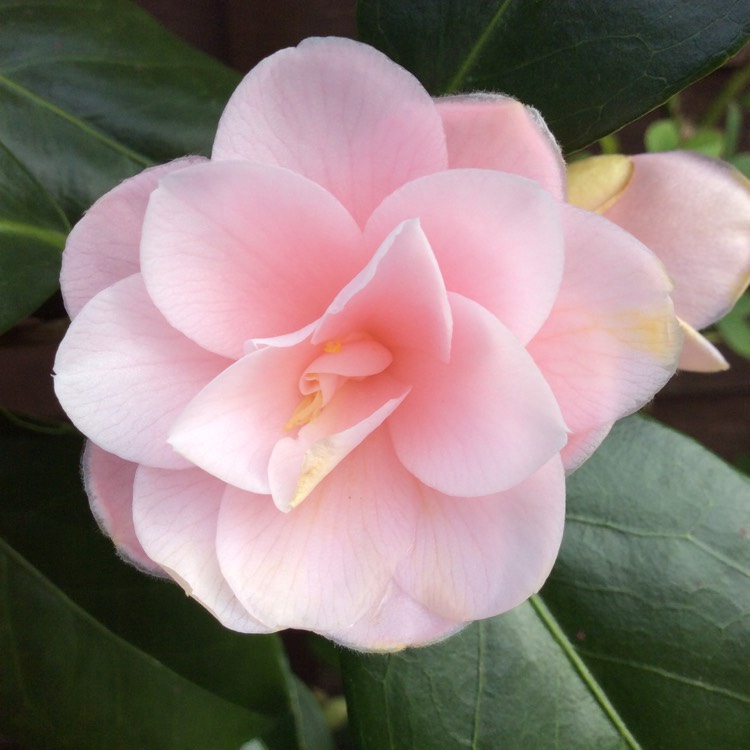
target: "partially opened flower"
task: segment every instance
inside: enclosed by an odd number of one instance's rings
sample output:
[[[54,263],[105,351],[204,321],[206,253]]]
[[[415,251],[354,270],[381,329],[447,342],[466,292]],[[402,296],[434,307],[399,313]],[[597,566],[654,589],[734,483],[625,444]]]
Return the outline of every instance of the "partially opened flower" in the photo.
[[[435,641],[473,620],[505,612],[539,589],[554,563],[564,526],[565,470],[577,466],[593,451],[615,420],[643,405],[672,374],[681,342],[667,275],[653,253],[615,224],[564,202],[564,167],[558,148],[537,113],[504,96],[431,99],[411,75],[371,48],[343,39],[317,39],[271,56],[247,76],[225,108],[210,160],[192,158],[151,169],[120,185],[97,202],[69,236],[61,283],[72,323],[55,363],[57,394],[73,421],[89,438],[84,463],[87,490],[99,521],[126,558],[149,571],[170,575],[228,627],[252,633],[294,627],[313,630],[357,648],[382,650]]]
[[[571,164],[568,169],[569,199],[573,204],[597,212],[626,229],[655,252],[664,263],[675,284],[673,298],[686,335],[679,365],[681,369],[710,372],[727,368],[723,354],[697,332],[724,316],[750,283],[750,183],[736,170],[725,162],[687,151],[632,155],[609,155],[593,157]]]

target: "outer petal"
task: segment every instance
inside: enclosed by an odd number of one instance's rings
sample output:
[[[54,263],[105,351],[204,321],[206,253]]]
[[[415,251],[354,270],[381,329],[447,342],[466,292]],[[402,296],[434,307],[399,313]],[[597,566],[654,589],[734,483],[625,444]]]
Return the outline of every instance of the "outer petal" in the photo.
[[[656,153],[633,156],[634,171],[630,184],[620,197],[603,215],[628,230],[657,254],[664,263],[675,284],[673,295],[676,313],[695,329],[702,329],[725,314],[748,285],[750,278],[750,185],[737,171],[723,162],[689,152]]]
[[[671,284],[656,257],[629,235],[597,215],[567,206],[564,212],[566,235],[566,267],[559,296],[549,319],[529,345],[529,351],[555,393],[568,427],[574,433],[604,426],[639,408],[660,389],[674,372],[682,338],[669,295]]]
[[[83,473],[86,490],[92,511],[102,531],[112,539],[119,553],[126,561],[147,572],[164,577],[164,572],[154,560],[147,555],[135,533],[132,508],[133,504],[133,487],[135,475],[138,465],[119,458],[105,451],[90,441],[87,441],[82,460]]]
[[[356,449],[313,492],[307,500],[288,514],[280,512],[269,497],[253,496],[231,487],[226,491],[219,516],[217,546],[222,573],[241,602],[255,616],[272,627],[295,627],[328,633],[334,640],[376,607],[388,591],[394,569],[413,543],[416,485],[394,457],[383,431],[377,431]]]
[[[73,322],[59,348],[55,363],[55,391],[63,407],[76,426],[103,449],[129,461],[167,468],[182,468],[189,464],[167,444],[167,433],[174,419],[197,392],[231,363],[203,350],[169,326],[150,301],[139,273],[135,274],[100,292],[81,312]]]
[[[216,554],[216,528],[220,502],[226,485],[198,469],[175,471],[140,467],[136,475],[133,508],[136,532],[149,555],[155,560],[194,598],[209,610],[223,625],[237,631],[254,633],[271,632],[268,628],[247,613],[234,596],[221,574]]]
[[[249,73],[230,100],[219,125],[213,151],[213,159],[243,159],[287,167],[321,184],[344,204],[361,226],[377,204],[398,186],[418,176],[446,168],[447,162],[442,124],[430,98],[415,78],[373,48],[345,39],[308,39],[295,48],[283,50],[264,60]]]
[[[372,612],[368,613],[346,630],[333,633],[323,633],[345,646],[360,650],[388,652],[396,651],[412,646],[421,646],[437,642],[460,630],[465,624],[447,620],[434,613],[408,595],[394,582],[383,599]]]
[[[704,337],[681,320],[681,325],[684,335],[684,341],[679,363],[679,368],[686,371],[710,373],[727,370],[730,365],[719,350],[715,347]]]
[[[150,195],[157,186],[159,179],[166,174],[206,160],[202,157],[188,157],[148,169],[126,180],[100,198],[87,212],[70,233],[62,258],[61,287],[67,311],[71,318],[75,317],[84,305],[100,291],[120,280],[139,271],[139,255],[142,223]]]
[[[442,360],[448,360],[451,344],[452,320],[445,287],[439,268],[431,247],[417,221],[411,220],[399,226],[385,239],[368,264],[337,296],[328,308],[312,338],[312,342],[319,343],[357,333],[367,333],[388,348],[401,346],[416,349]]]
[[[565,198],[565,166],[559,146],[538,111],[504,95],[488,94],[465,95],[437,99],[436,104],[443,121],[447,142],[450,168],[478,167],[513,173],[535,180],[559,199]]]
[[[378,244],[400,221],[417,216],[439,263],[447,288],[481,304],[494,314],[522,341],[528,341],[539,328],[551,310],[560,282],[563,266],[563,236],[558,207],[549,194],[534,183],[516,176],[481,170],[453,170],[416,180],[389,196],[373,215],[365,230],[365,238],[371,244]]]
[[[496,615],[517,606],[542,586],[554,564],[562,538],[565,512],[565,477],[560,459],[556,457],[527,480],[510,490],[489,497],[455,498],[425,490],[414,536],[414,549],[409,559],[400,566],[397,576],[398,583],[429,610],[445,618],[464,622]]]
[[[207,349],[231,357],[240,357],[245,340],[291,332],[317,319],[337,293],[367,261],[360,248],[360,231],[346,211],[333,197],[317,185],[289,171],[263,165],[236,162],[205,163],[165,178],[152,196],[144,225],[141,257],[145,282],[157,307],[175,327]]]
[[[393,375],[414,387],[409,395],[388,421],[396,453],[406,468],[428,486],[450,495],[474,497],[509,489],[528,477],[560,451],[567,439],[566,428],[551,390],[523,347],[496,318],[474,302],[457,295],[450,295],[455,324],[451,362],[444,364],[422,357],[409,358],[404,353],[394,353]]]
[[[274,444],[287,434],[284,428],[300,400],[299,379],[308,364],[316,355],[317,349],[305,342],[291,348],[266,347],[250,353],[229,368],[200,392],[184,410],[170,430],[169,442],[177,452],[208,472],[228,483],[251,492],[269,494],[268,465]]]

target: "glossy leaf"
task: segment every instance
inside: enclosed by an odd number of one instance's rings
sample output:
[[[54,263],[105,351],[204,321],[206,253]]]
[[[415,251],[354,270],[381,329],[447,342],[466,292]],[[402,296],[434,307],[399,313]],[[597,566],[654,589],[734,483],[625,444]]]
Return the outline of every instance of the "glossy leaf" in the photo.
[[[374,45],[413,72],[433,94],[494,90],[506,92],[539,109],[566,150],[576,150],[609,133],[667,100],[670,96],[718,66],[750,36],[750,8],[745,0],[714,0],[708,4],[672,0],[464,0],[358,0],[359,37]]]
[[[0,0],[0,333],[33,311],[57,289],[61,249],[70,226],[96,199],[120,181],[156,161],[209,150],[219,116],[239,76],[170,35],[144,12],[126,0],[37,0],[32,3]]]
[[[225,629],[175,584],[145,575],[119,560],[110,541],[99,532],[91,515],[78,472],[81,438],[73,434],[52,436],[31,433],[5,424],[0,431],[0,535],[68,596],[110,630],[176,672],[221,699],[262,714],[273,721],[263,735],[270,750],[285,750],[297,746],[306,750],[327,750],[320,711],[290,673],[281,641],[275,636],[246,636]],[[306,712],[299,710],[299,701],[305,701]]]
[[[242,743],[265,731],[273,719],[237,706],[194,685],[114,635],[93,620],[0,540],[0,701],[5,711],[3,730],[31,746],[55,750],[141,750],[146,747],[180,750],[189,747],[209,747],[216,750],[236,750]]]
[[[61,252],[70,227],[62,211],[44,189],[14,157],[11,153],[0,144],[0,334],[32,312],[57,289]]]
[[[567,529],[560,558],[546,587],[531,602],[503,616],[473,625],[444,643],[391,656],[342,655],[353,723],[361,750],[413,748],[555,748],[573,750],[626,747],[731,750],[750,745],[750,673],[747,669],[747,645],[750,641],[750,549],[746,535],[750,524],[750,482],[697,445],[637,416],[619,424],[599,452],[570,479]]]

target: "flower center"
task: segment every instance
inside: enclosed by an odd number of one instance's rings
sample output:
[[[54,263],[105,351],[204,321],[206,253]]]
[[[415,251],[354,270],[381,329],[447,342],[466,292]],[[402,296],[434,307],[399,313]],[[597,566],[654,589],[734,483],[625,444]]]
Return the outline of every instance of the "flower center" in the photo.
[[[316,418],[323,406],[323,397],[321,391],[318,390],[313,393],[306,394],[301,399],[289,420],[284,426],[284,431],[289,431],[302,426],[310,422]]]
[[[321,353],[309,364],[299,379],[300,400],[283,428],[287,432],[306,425],[315,420],[334,397],[337,391],[349,381],[358,381],[381,372],[392,362],[392,356],[390,351],[371,338],[359,335],[330,340],[323,344]]]

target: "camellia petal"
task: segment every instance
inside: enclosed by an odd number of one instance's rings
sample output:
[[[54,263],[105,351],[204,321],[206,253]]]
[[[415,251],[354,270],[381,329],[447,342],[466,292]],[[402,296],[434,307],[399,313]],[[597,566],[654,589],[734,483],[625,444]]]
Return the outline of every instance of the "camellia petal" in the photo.
[[[562,228],[558,207],[548,192],[529,180],[488,170],[450,170],[408,183],[392,195],[375,211],[365,230],[366,239],[372,244],[380,242],[390,228],[416,215],[438,262],[446,287],[481,304],[494,314],[523,342],[528,341],[544,322],[554,302],[562,276],[564,253]]]
[[[567,424],[573,433],[606,425],[637,409],[672,376],[682,343],[682,337],[670,297],[671,283],[658,259],[629,234],[597,215],[567,206],[564,214],[566,237],[566,262],[563,280],[555,307],[546,323],[529,345],[529,351],[553,389]]]
[[[269,494],[268,465],[274,445],[286,434],[286,426],[300,401],[299,380],[308,364],[318,353],[318,349],[305,342],[288,348],[265,347],[250,353],[228,368],[197,395],[174,422],[169,434],[169,442],[179,454],[201,468],[228,483],[245,490],[262,494]]]
[[[446,97],[437,100],[436,105],[442,118],[447,140],[449,167],[455,169],[470,167],[490,169],[515,174],[535,180],[559,200],[565,197],[565,166],[559,146],[538,111],[519,102],[511,97],[497,94],[474,94]]]
[[[703,372],[707,373],[723,371],[729,369],[729,364],[720,351],[703,336],[683,321],[680,322],[684,336],[682,349],[679,362],[679,368],[686,371]]]
[[[295,48],[283,50],[266,59],[249,73],[231,98],[219,125],[212,155],[213,160],[241,159],[286,167],[315,181],[336,196],[362,226],[376,205],[395,188],[415,177],[446,168],[447,160],[442,123],[432,100],[414,77],[374,49],[345,39],[308,39]]]
[[[359,382],[349,381],[336,393],[335,397],[314,420],[302,427],[296,437],[283,438],[275,445],[269,464],[271,493],[278,508],[284,512],[294,508],[304,501],[325,477],[393,412],[405,398],[410,388],[384,373]]]
[[[558,456],[516,486],[498,495],[486,497],[457,498],[426,490],[422,491],[422,506],[416,514],[418,526],[414,534],[414,548],[408,561],[399,567],[396,581],[430,611],[448,619],[466,622],[491,616],[515,607],[541,588],[553,565],[562,539],[565,513],[565,476]]]
[[[402,352],[394,356],[393,375],[412,386],[412,391],[388,422],[396,453],[406,468],[425,484],[446,494],[468,497],[486,495],[513,487],[549,461],[567,441],[566,428],[552,392],[534,363],[521,344],[497,319],[473,301],[451,293],[450,297],[454,320],[454,331],[451,361],[445,364],[422,357],[410,357]]]
[[[219,515],[217,547],[222,574],[250,613],[271,627],[299,627],[332,634],[345,633],[385,597],[397,562],[405,557],[413,542],[415,502],[409,497],[420,490],[395,458],[382,430],[367,439],[329,474],[302,504],[289,513],[280,512],[269,497],[254,496],[229,486],[226,491]]]
[[[633,162],[631,157],[619,154],[607,154],[579,160],[570,164],[567,171],[568,189],[568,201],[574,206],[599,213],[603,213],[618,200],[631,181],[633,174]]]
[[[237,631],[249,633],[270,632],[268,628],[247,613],[237,600],[224,580],[218,565],[215,540],[217,520],[221,500],[226,484],[197,469],[177,471],[140,467],[136,475],[132,505],[136,534],[151,558],[158,561],[162,568],[181,584],[187,594],[201,603],[225,626]]]
[[[167,176],[152,195],[144,224],[141,256],[145,281],[154,303],[176,328],[205,348],[228,357],[240,357],[246,340],[287,333],[318,319],[341,287],[365,264],[358,228],[344,208],[328,193],[302,176],[275,167],[237,162],[210,162]]]
[[[70,232],[62,258],[61,287],[66,309],[71,318],[75,317],[85,304],[100,291],[140,270],[139,257],[142,224],[149,198],[162,176],[206,160],[196,156],[180,159],[148,169],[126,180],[100,198],[86,213]]]
[[[119,553],[123,558],[137,567],[154,575],[165,576],[163,569],[145,552],[135,532],[133,518],[133,485],[138,464],[123,460],[87,441],[82,460],[82,469],[87,493],[91,509],[102,531],[112,539]]]
[[[746,288],[750,279],[750,183],[729,164],[691,152],[652,153],[633,156],[633,176],[627,188],[603,215],[625,228],[655,252],[665,265],[675,284],[673,296],[676,313],[695,329],[702,329],[726,314]]]
[[[367,644],[368,650],[379,652],[399,651],[414,644],[427,645],[441,640],[463,628],[466,624],[445,619],[418,602],[408,595],[396,584],[392,583],[384,597],[371,612],[366,613],[358,622],[348,628],[331,633],[322,633],[334,639],[343,645],[355,649],[361,649],[363,644]]]
[[[66,412],[81,430],[103,449],[129,461],[165,468],[182,468],[190,465],[167,444],[167,433],[173,421],[195,394],[228,365],[229,361],[200,348],[169,325],[151,303],[139,274],[135,274],[102,291],[87,304],[72,323],[58,351],[55,363],[55,392]]]
[[[313,343],[344,340],[349,335],[365,332],[387,347],[409,347],[446,361],[450,354],[452,322],[445,286],[432,249],[417,221],[413,220],[402,223],[385,239],[368,264],[335,298],[321,320],[312,338]]]

